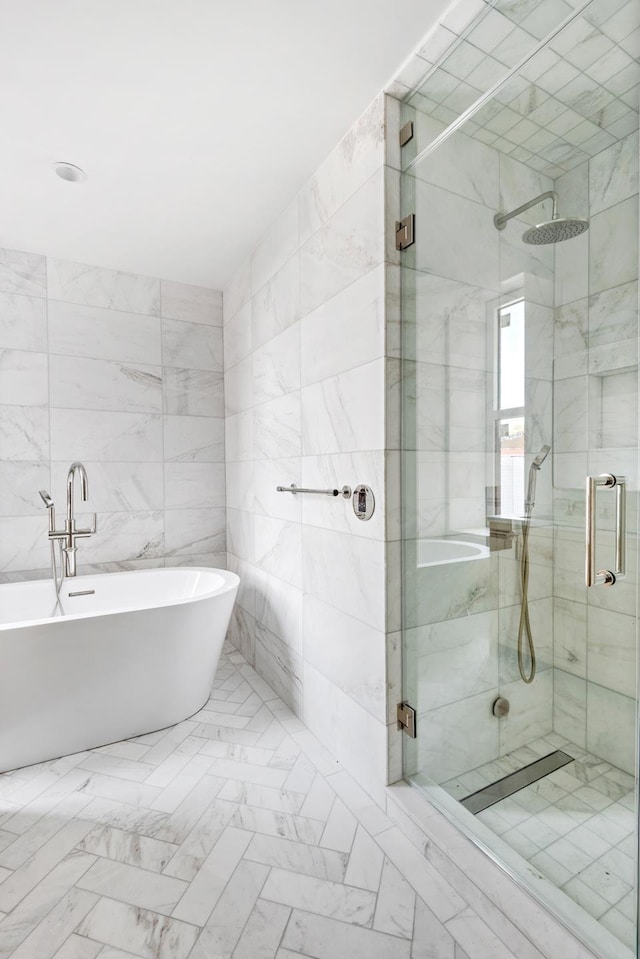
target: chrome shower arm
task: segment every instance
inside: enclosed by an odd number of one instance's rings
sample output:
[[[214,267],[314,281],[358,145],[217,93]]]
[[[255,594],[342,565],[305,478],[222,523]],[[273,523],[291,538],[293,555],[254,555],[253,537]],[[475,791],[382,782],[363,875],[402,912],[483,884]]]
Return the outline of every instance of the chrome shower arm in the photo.
[[[548,199],[553,199],[552,219],[557,219],[557,214],[558,194],[554,191],[548,191],[541,194],[511,211],[507,213],[494,215],[494,224],[498,230],[503,230],[509,220],[515,217]]]

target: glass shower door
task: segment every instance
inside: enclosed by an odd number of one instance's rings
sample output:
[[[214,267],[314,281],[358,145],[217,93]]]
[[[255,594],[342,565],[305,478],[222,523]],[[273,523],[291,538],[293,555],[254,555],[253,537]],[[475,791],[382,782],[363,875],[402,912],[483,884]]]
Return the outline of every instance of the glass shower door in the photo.
[[[405,775],[502,862],[534,884],[534,892],[607,956],[636,955],[637,848],[636,765],[637,761],[638,233],[638,75],[629,60],[638,36],[616,39],[622,20],[609,30],[610,7],[594,0],[585,13],[585,28],[604,52],[580,71],[565,62],[562,51],[572,49],[560,33],[462,124],[448,124],[423,92],[403,108],[416,129],[415,156],[402,176],[402,215],[416,213],[416,244],[403,253],[403,608],[404,696],[417,712],[417,739],[404,741]],[[586,586],[585,483],[593,476],[592,526],[595,584]]]

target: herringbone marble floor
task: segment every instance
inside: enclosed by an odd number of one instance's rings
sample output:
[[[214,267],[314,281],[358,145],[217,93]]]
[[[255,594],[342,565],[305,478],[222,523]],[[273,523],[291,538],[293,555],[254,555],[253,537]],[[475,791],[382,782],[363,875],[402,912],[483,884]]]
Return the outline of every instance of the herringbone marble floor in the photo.
[[[435,868],[413,846],[236,652],[226,646],[209,703],[196,716],[170,729],[0,776],[0,959],[233,959],[488,959],[510,959],[512,953]]]

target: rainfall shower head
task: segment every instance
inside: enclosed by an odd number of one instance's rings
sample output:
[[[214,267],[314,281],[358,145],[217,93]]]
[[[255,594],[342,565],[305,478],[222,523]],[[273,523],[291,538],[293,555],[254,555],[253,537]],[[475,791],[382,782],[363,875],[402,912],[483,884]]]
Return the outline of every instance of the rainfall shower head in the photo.
[[[552,244],[573,238],[586,231],[589,227],[588,219],[577,217],[559,217],[557,213],[558,194],[554,191],[549,191],[536,197],[508,213],[494,215],[494,224],[498,230],[503,230],[509,220],[515,217],[547,199],[553,199],[552,219],[525,230],[522,236],[523,241],[528,244],[539,245]]]
[[[537,245],[551,244],[574,238],[587,230],[589,226],[589,220],[582,218],[562,218],[558,217],[530,228],[523,233],[522,238],[525,243]]]

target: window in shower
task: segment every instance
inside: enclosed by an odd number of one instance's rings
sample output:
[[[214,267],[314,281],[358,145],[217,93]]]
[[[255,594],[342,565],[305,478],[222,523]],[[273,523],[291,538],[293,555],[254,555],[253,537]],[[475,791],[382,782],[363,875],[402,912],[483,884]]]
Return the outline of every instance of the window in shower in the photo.
[[[496,401],[494,413],[495,449],[495,472],[498,490],[497,512],[504,516],[518,516],[522,514],[524,499],[525,409],[525,310],[524,299],[520,298],[497,309],[496,362]]]

